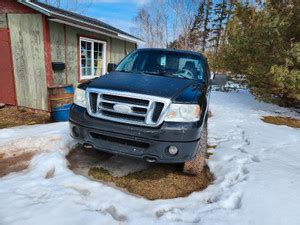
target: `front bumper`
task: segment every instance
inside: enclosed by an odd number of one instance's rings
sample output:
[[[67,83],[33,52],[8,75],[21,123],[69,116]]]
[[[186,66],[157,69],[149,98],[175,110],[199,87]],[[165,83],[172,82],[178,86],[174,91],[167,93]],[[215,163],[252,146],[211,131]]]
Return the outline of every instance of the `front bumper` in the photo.
[[[199,143],[200,132],[201,130],[200,122],[196,123],[164,123],[158,128],[143,127],[125,124],[117,123],[96,118],[90,117],[87,113],[85,109],[76,105],[72,105],[70,112],[70,131],[72,137],[82,143],[87,143],[100,150],[116,154],[132,156],[139,158],[149,159],[149,158],[161,163],[178,163],[190,160],[194,157],[196,148]],[[170,145],[178,147],[178,153],[174,155],[169,154],[168,149]]]

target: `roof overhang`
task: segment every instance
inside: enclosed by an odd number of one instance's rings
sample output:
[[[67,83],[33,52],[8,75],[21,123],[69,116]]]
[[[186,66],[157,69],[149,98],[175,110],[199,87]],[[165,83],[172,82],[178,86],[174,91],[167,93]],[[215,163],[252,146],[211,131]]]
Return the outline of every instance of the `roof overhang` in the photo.
[[[124,40],[130,42],[137,43],[142,41],[138,41],[135,39],[131,39],[131,37],[125,36],[125,37],[121,34],[110,32],[102,31],[98,29],[94,29],[91,27],[83,26],[78,24],[72,23],[59,19],[54,18],[50,18],[47,20],[59,23],[64,24],[78,28],[93,32],[105,35],[110,37],[115,38],[122,40]]]
[[[129,42],[142,44],[145,42],[137,38],[113,31],[104,27],[99,26],[92,23],[87,23],[89,22],[84,21],[55,12],[50,11],[38,5],[31,1],[27,0],[18,0],[18,2],[39,12],[49,17],[49,19],[48,20],[64,24],[82,29],[105,35],[111,37],[116,38],[121,40],[125,40]]]

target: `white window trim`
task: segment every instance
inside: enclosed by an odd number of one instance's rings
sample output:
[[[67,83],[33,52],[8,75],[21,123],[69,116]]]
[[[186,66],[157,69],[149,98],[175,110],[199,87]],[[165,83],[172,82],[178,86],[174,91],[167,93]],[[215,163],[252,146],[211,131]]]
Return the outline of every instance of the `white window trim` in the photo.
[[[79,40],[79,57],[80,61],[79,62],[80,80],[83,80],[95,78],[97,76],[90,75],[92,76],[82,76],[81,61],[81,41],[85,41],[92,42],[92,51],[91,58],[92,63],[91,65],[93,69],[94,67],[94,42],[101,43],[103,46],[103,53],[102,51],[103,63],[102,74],[105,74],[106,72],[106,50],[107,42],[98,40],[96,39],[87,38],[83,37],[80,37]]]

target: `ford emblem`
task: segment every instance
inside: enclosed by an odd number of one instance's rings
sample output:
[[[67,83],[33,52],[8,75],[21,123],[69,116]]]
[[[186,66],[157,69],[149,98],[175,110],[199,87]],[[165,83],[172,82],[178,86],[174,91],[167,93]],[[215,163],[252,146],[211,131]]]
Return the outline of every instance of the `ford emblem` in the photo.
[[[114,110],[119,113],[123,113],[127,114],[132,113],[132,111],[131,107],[123,104],[115,104],[113,107]]]

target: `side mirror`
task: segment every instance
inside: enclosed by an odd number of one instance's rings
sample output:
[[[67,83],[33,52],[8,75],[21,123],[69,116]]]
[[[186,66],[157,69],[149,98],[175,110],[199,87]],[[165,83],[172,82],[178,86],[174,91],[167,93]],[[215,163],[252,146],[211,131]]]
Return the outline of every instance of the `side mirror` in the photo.
[[[210,84],[212,85],[223,86],[227,83],[228,77],[227,75],[223,74],[216,74],[215,76],[215,73],[213,79],[210,80]]]
[[[115,69],[117,65],[113,63],[108,63],[107,73],[108,72],[109,73],[115,70]]]

